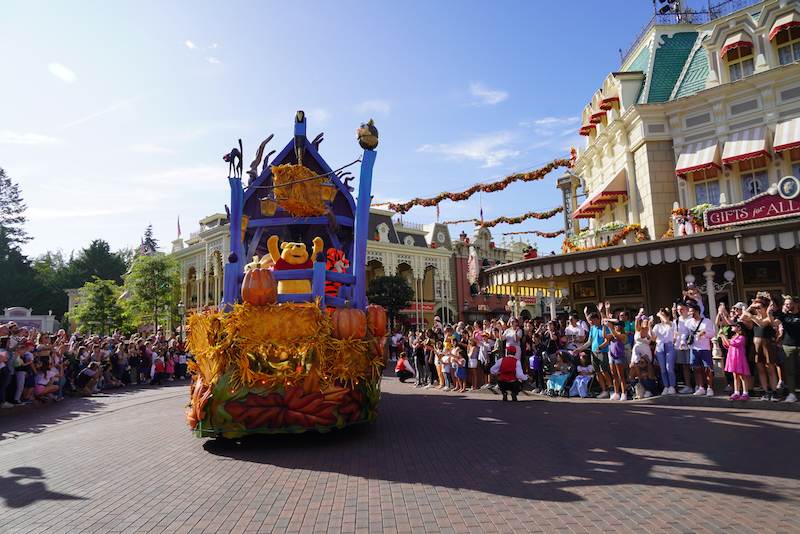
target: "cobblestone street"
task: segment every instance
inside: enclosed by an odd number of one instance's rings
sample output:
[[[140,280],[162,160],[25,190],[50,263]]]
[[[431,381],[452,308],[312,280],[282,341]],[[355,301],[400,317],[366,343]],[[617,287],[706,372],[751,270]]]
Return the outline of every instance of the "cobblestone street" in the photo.
[[[189,393],[184,381],[165,388],[130,388],[106,397],[74,399],[32,411],[3,413],[0,423],[0,526],[2,533],[69,532],[215,533],[220,532],[559,532],[563,533],[750,532],[800,532],[800,485],[796,451],[800,414],[794,411],[769,411],[594,401],[559,401],[526,395],[520,403],[502,403],[497,396],[479,393],[460,395],[416,389],[386,377],[380,419],[375,425],[320,435],[250,437],[238,445],[191,437],[182,415]]]

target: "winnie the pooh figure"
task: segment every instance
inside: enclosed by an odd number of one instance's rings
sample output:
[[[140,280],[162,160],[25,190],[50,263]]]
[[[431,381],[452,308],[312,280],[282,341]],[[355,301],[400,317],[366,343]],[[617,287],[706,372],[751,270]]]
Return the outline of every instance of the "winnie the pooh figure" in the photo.
[[[323,240],[318,236],[313,241],[313,250],[310,256],[304,243],[290,242],[283,242],[278,248],[279,236],[273,235],[267,240],[267,248],[272,258],[278,258],[273,267],[274,271],[301,269],[312,269],[317,255],[323,248]],[[284,280],[278,282],[278,294],[311,293],[311,280]]]

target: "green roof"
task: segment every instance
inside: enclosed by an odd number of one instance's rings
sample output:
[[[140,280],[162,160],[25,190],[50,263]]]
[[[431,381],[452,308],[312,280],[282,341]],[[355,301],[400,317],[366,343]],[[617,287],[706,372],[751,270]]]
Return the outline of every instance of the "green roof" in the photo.
[[[751,15],[754,20],[755,21],[757,22],[758,21],[761,14],[761,12],[758,12]]]
[[[639,54],[626,70],[629,71],[647,71],[649,63],[650,51],[650,47],[646,46]]]
[[[679,98],[693,94],[704,89],[709,72],[708,56],[702,46],[696,50],[690,60],[690,62],[679,88],[674,97]]]
[[[681,74],[698,37],[697,33],[693,32],[675,33],[671,38],[665,35],[660,36],[665,43],[656,50],[653,65],[650,88],[647,98],[648,103],[664,102],[669,100],[673,90]]]

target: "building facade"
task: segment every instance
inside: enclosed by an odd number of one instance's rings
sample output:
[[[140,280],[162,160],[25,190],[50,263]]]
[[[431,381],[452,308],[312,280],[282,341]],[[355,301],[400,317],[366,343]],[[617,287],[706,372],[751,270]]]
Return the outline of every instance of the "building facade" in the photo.
[[[791,195],[800,175],[800,45],[800,3],[788,0],[727,3],[717,12],[656,15],[625,56],[620,70],[609,74],[582,113],[581,134],[587,138],[571,172],[558,180],[575,227],[563,246],[565,253],[490,269],[486,284],[514,293],[525,288],[564,287],[570,307],[579,309],[608,299],[620,307],[652,310],[676,300],[690,275],[707,290],[706,306],[713,318],[717,303],[749,300],[761,289],[777,294],[798,292],[796,247],[800,245],[797,229],[800,205]]]

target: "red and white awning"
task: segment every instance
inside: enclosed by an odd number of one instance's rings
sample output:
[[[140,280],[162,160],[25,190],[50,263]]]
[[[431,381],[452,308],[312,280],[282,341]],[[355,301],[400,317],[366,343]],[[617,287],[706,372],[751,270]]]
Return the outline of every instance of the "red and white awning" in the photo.
[[[685,178],[686,174],[710,168],[716,168],[721,170],[721,166],[719,150],[719,146],[716,139],[712,139],[692,144],[686,147],[679,157],[676,169],[676,173],[680,178]]]
[[[626,175],[625,170],[604,183],[592,194],[581,205],[572,215],[573,219],[586,218],[593,218],[604,211],[607,204],[615,204],[621,198],[627,198],[628,193],[627,188]]]
[[[617,106],[619,102],[619,97],[612,97],[610,98],[606,98],[601,101],[599,105],[600,110],[608,111],[613,107],[616,102]]]
[[[590,116],[590,121],[589,119],[590,124],[596,124],[601,123],[602,119],[606,116],[606,111],[600,111],[602,112],[595,113]]]
[[[800,13],[793,11],[777,18],[770,31],[769,36],[770,41],[774,38],[777,33],[792,27],[800,26]]]
[[[589,124],[581,127],[579,131],[579,134],[583,136],[589,136],[592,131],[596,129],[596,125],[594,124]]]
[[[731,134],[729,138],[725,143],[722,156],[722,164],[729,165],[734,162],[752,159],[762,156],[772,157],[769,151],[769,146],[768,131],[766,125],[756,128]]]
[[[780,152],[800,147],[800,117],[798,117],[787,121],[778,123],[775,134],[774,147],[774,152]]]
[[[753,40],[745,31],[739,31],[729,36],[725,41],[720,55],[723,56],[730,50],[741,47],[753,47]]]

